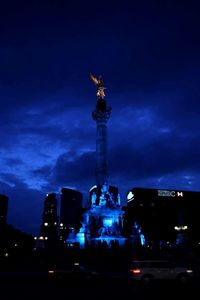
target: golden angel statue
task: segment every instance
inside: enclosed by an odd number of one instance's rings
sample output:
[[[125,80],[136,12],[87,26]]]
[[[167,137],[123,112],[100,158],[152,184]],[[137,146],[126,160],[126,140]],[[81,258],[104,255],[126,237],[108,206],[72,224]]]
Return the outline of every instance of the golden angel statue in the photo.
[[[97,86],[98,90],[96,95],[100,98],[102,98],[102,100],[105,96],[105,91],[104,93],[105,87],[103,85],[103,81],[102,76],[99,76],[98,78],[94,75],[91,73],[90,74],[90,78],[94,83]]]

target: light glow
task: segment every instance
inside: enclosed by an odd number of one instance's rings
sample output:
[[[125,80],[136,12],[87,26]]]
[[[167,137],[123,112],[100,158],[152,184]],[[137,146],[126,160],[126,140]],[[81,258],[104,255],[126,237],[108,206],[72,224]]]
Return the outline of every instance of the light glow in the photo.
[[[127,200],[129,201],[134,199],[134,193],[133,195],[132,191],[130,191],[127,196]]]
[[[103,221],[103,225],[107,227],[111,227],[113,222],[112,219],[104,219]]]
[[[173,228],[177,231],[183,230],[187,230],[188,228],[188,226],[186,225],[182,226],[176,226]]]
[[[189,269],[185,272],[189,273],[193,273],[193,270]]]
[[[130,271],[134,274],[140,274],[141,272],[141,270],[139,269],[133,269]]]

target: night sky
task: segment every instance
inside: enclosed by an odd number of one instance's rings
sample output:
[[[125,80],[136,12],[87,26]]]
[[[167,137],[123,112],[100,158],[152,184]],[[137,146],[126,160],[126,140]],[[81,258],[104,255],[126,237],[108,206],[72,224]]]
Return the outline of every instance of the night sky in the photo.
[[[59,192],[62,187],[71,187],[79,190],[87,197],[89,188],[95,184],[95,152],[96,125],[91,116],[96,104],[96,89],[89,77],[90,72],[103,76],[106,88],[106,100],[112,107],[112,114],[108,124],[108,152],[110,184],[117,185],[124,202],[127,191],[134,187],[143,187],[200,191],[200,121],[200,91],[199,87],[200,71],[200,15],[197,1],[83,1],[79,0],[67,1],[8,1],[0,6],[0,115],[0,192],[9,195],[8,223],[26,232],[38,233],[42,215],[43,203],[47,192]]]

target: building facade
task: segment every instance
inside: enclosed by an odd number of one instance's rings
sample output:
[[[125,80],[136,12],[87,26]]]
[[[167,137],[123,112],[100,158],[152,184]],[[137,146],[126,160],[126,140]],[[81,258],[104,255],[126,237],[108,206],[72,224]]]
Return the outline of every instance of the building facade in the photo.
[[[7,218],[8,202],[8,197],[6,195],[0,194],[0,227],[5,226],[7,222]]]
[[[133,234],[137,227],[138,227],[146,239],[147,242],[160,243],[160,244],[164,243],[175,244],[182,243],[188,241],[199,242],[200,236],[198,229],[200,225],[199,215],[200,203],[200,192],[195,192],[179,190],[149,189],[147,188],[134,188],[129,190],[127,194],[126,228],[127,234]]]
[[[41,228],[40,231],[40,238],[44,241],[46,246],[49,247],[55,247],[58,241],[58,221],[57,206],[57,202],[56,193],[48,193],[45,198],[43,211]]]
[[[59,232],[60,241],[65,243],[66,242],[70,244],[74,243],[76,238],[76,232],[77,234],[79,227],[80,229],[80,222],[83,204],[83,194],[80,192],[76,190],[68,188],[62,188],[61,193],[60,217]]]

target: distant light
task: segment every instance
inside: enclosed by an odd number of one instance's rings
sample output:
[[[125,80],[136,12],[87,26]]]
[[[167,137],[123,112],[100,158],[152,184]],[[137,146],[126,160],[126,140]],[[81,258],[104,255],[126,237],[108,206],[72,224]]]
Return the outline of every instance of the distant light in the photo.
[[[19,245],[17,243],[13,245],[16,247]]]
[[[48,273],[50,274],[54,274],[56,272],[53,270],[49,270]]]
[[[183,192],[177,192],[177,196],[179,197],[183,197]]]
[[[37,237],[35,235],[34,240],[37,240]]]
[[[134,199],[134,193],[133,195],[132,191],[130,191],[127,196],[127,200],[130,201]]]
[[[193,273],[193,270],[189,269],[187,269],[186,272],[189,273]]]
[[[48,240],[48,237],[45,237],[45,240]]]
[[[79,262],[75,262],[74,265],[79,266]]]
[[[139,269],[133,269],[130,271],[134,274],[140,274],[141,272],[141,270]]]
[[[42,240],[44,240],[44,238],[45,237],[41,236],[37,239]]]
[[[48,223],[46,222],[45,221],[44,226],[48,226]]]
[[[10,256],[9,255],[7,252],[3,255],[6,257]]]
[[[57,222],[54,222],[54,225],[57,225]]]
[[[49,194],[47,192],[46,196],[48,197]]]
[[[180,227],[176,226],[173,228],[178,231],[180,230]]]
[[[63,223],[60,223],[60,227],[63,227],[64,226]]]
[[[188,228],[188,226],[182,226],[182,230],[187,230]]]
[[[182,226],[175,226],[174,229],[178,231],[183,230],[187,230],[188,228],[188,226],[186,225]]]

